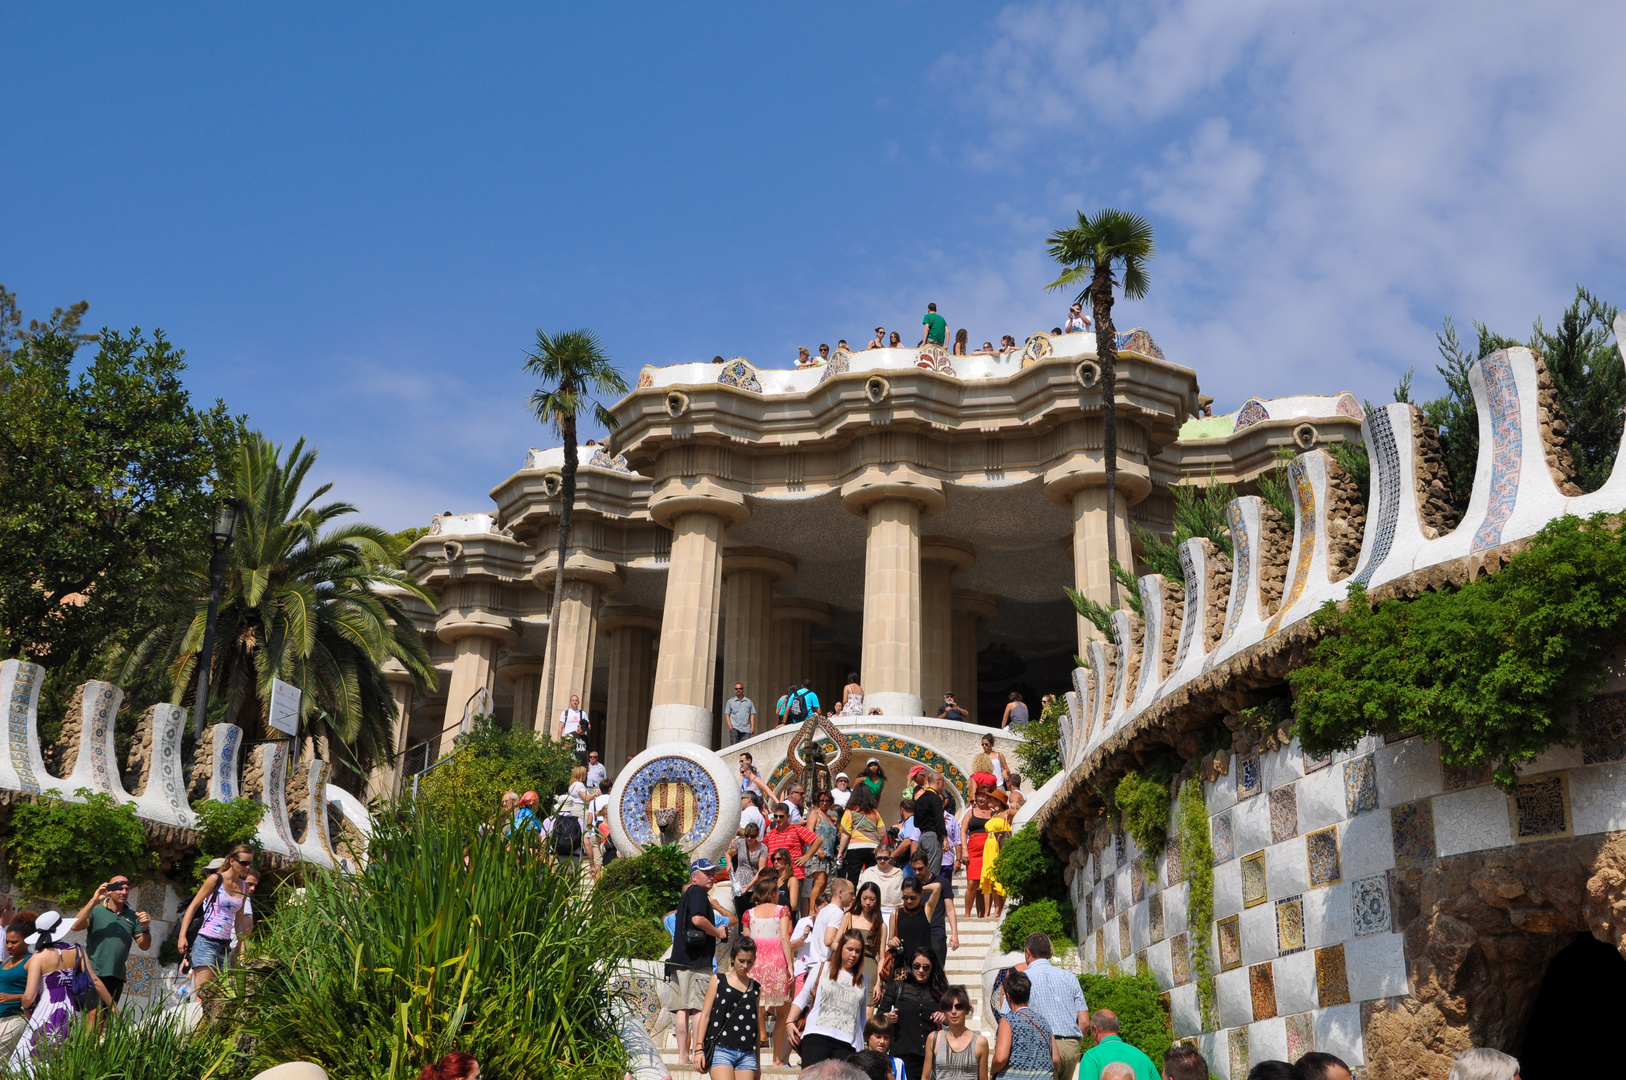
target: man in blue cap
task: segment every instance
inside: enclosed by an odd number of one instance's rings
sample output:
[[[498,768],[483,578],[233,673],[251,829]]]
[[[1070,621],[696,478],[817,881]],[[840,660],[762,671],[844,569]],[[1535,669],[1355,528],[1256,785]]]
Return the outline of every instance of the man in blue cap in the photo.
[[[675,987],[675,1024],[680,1061],[690,1057],[690,1020],[703,1009],[715,957],[716,942],[726,937],[727,930],[718,926],[713,917],[709,892],[719,868],[711,860],[702,858],[691,863],[689,881],[676,911],[671,956],[666,966],[668,980]],[[698,1042],[704,1035],[696,1030],[694,1037]]]

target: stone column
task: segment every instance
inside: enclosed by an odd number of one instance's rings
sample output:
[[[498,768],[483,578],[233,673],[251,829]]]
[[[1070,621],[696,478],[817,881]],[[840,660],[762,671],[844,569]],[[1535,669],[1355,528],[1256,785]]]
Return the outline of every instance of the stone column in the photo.
[[[461,733],[464,710],[472,707],[471,716],[482,709],[476,697],[483,688],[489,695],[493,685],[493,662],[498,649],[519,639],[510,619],[481,611],[461,611],[443,616],[436,626],[437,636],[453,646],[454,654],[451,677],[448,684],[446,709],[438,753],[443,756],[451,751],[457,735]]]
[[[802,598],[774,598],[772,605],[772,625],[770,679],[771,697],[766,702],[756,698],[758,706],[769,716],[770,725],[777,722],[775,707],[779,698],[793,682],[799,686],[803,679],[819,677],[814,668],[812,634],[815,628],[828,625],[832,618],[829,606],[821,602]]]
[[[744,684],[747,696],[757,705],[759,733],[772,726],[772,707],[783,687],[775,688],[771,682],[774,668],[772,651],[773,587],[796,573],[796,563],[790,555],[762,548],[729,548],[723,555],[724,648],[723,653],[723,684],[725,697],[731,695],[735,682]]]
[[[496,666],[496,678],[513,686],[514,697],[513,710],[510,730],[524,730],[532,726],[538,708],[542,677],[545,670],[545,657],[539,654],[508,652],[499,659]]]
[[[722,536],[727,529],[742,524],[749,517],[742,496],[707,479],[689,483],[668,483],[651,498],[650,511],[656,521],[672,529],[673,535],[647,744],[652,745],[672,740],[711,746],[722,577]]]
[[[873,466],[841,489],[845,508],[865,516],[868,524],[863,622],[862,675],[867,707],[879,707],[886,716],[917,716],[921,714],[922,639],[921,634],[920,517],[944,505],[940,481],[896,464],[885,470]]]
[[[1074,517],[1073,553],[1075,589],[1104,605],[1109,604],[1110,565],[1107,546],[1107,520],[1104,487],[1090,487],[1077,491],[1071,499]],[[1116,507],[1117,549],[1120,564],[1132,570],[1134,565],[1129,526],[1127,493],[1120,492]],[[1094,625],[1079,617],[1078,621],[1080,647],[1100,636]],[[1120,606],[1124,603],[1120,587]]]
[[[415,695],[412,677],[398,660],[391,658],[381,666],[390,686],[397,713],[394,730],[392,763],[375,765],[369,777],[367,796],[369,800],[377,798],[391,799],[399,792],[403,753],[408,747],[412,706]]]
[[[953,663],[952,641],[953,617],[951,601],[951,576],[970,568],[974,561],[973,545],[946,537],[927,537],[921,542],[922,708],[933,716],[941,705],[942,695],[950,690],[963,695]],[[963,707],[972,708],[970,704],[962,702]]]
[[[977,657],[979,622],[997,614],[997,599],[991,594],[956,588],[952,593],[951,676],[958,701],[970,716],[970,722],[981,722],[978,701],[979,678]]]
[[[613,563],[579,552],[573,552],[566,562],[564,590],[560,603],[558,634],[549,636],[559,650],[552,701],[547,700],[547,672],[553,661],[545,659],[536,709],[532,728],[558,740],[561,736],[558,716],[568,706],[572,695],[580,696],[583,711],[590,707],[598,612],[601,601],[619,589],[623,579]],[[550,594],[556,579],[557,554],[551,553],[537,563],[531,574],[533,583]]]
[[[660,614],[650,609],[618,606],[606,608],[599,619],[599,630],[607,639],[609,677],[608,702],[604,731],[604,762],[612,777],[634,755],[644,748],[654,684],[656,645],[660,628]]]

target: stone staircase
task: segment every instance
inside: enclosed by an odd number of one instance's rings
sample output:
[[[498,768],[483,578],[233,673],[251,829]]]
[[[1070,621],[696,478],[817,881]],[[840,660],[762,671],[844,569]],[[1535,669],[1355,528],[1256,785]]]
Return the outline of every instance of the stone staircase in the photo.
[[[997,1024],[984,1008],[982,977],[985,962],[997,939],[999,919],[966,917],[961,914],[958,919],[960,948],[949,952],[946,970],[949,983],[963,985],[973,1001],[974,1011],[972,1025],[992,1039]],[[662,1057],[673,1076],[691,1078],[696,1075],[690,1063],[678,1062],[675,1035],[669,1030],[664,1035],[661,1047]],[[791,1052],[792,1067],[782,1069],[771,1067],[771,1050],[763,1047],[759,1053],[763,1080],[788,1080],[799,1075],[795,1052]],[[957,911],[963,913],[965,879],[963,869],[956,877]]]

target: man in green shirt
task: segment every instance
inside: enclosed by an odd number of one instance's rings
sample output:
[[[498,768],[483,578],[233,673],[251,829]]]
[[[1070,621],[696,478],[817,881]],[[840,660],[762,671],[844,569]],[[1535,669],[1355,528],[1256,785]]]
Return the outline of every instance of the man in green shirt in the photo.
[[[126,962],[133,944],[144,951],[151,948],[150,917],[146,911],[134,911],[128,900],[131,883],[128,875],[116,874],[110,881],[98,887],[92,898],[79,913],[71,929],[89,931],[86,944],[92,968],[102,980],[116,1005],[121,997],[126,979]]]
[[[1114,1063],[1123,1063],[1131,1068],[1136,1080],[1160,1080],[1159,1073],[1149,1057],[1139,1049],[1124,1042],[1120,1039],[1118,1017],[1110,1010],[1102,1009],[1091,1014],[1090,1023],[1095,1045],[1083,1054],[1077,1073],[1077,1080],[1099,1080],[1107,1066]]]
[[[944,345],[946,338],[946,320],[937,313],[937,307],[935,303],[928,303],[927,312],[923,319],[923,324],[926,328],[924,344]]]

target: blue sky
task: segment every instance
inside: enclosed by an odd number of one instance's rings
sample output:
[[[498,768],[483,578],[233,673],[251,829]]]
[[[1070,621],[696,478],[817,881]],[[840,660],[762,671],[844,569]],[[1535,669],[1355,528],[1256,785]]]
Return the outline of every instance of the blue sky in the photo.
[[[550,439],[527,414],[522,355],[537,329],[594,328],[631,379],[641,366],[743,354],[763,366],[790,363],[797,345],[865,338],[877,323],[914,333],[927,299],[977,340],[1050,328],[1062,318],[1042,240],[1080,209],[1111,205],[1147,213],[1159,236],[1150,298],[1120,310],[1120,325],[1143,324],[1229,410],[1245,396],[1350,390],[1381,399],[1408,366],[1435,392],[1433,333],[1446,313],[1522,336],[1535,315],[1557,313],[1579,282],[1626,303],[1625,5],[1614,3],[1163,2],[1132,4],[524,5],[229,8],[14,5],[6,11],[8,164],[0,174],[0,277],[32,316],[85,297],[96,325],[162,327],[189,355],[195,394],[220,398],[278,440],[307,436],[321,451],[319,472],[377,523],[404,528],[442,510],[487,509],[486,492]]]

